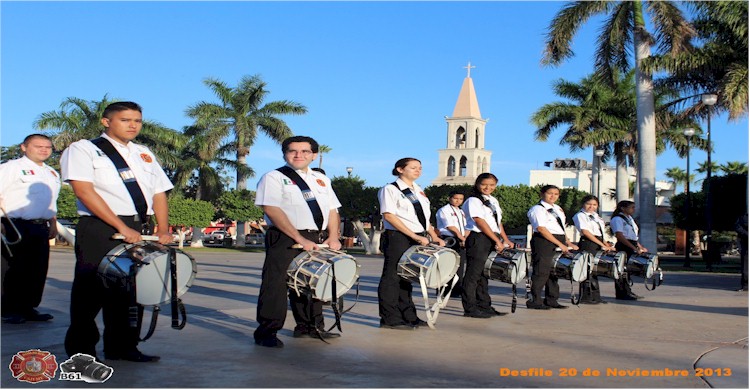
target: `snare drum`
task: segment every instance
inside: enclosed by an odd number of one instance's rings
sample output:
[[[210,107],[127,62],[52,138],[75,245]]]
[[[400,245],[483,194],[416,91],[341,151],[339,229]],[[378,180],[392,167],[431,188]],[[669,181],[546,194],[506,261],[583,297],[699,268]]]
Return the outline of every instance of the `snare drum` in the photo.
[[[551,273],[560,278],[577,282],[582,282],[587,280],[590,267],[589,268],[590,256],[587,252],[579,251],[570,251],[566,253],[556,253],[554,259],[554,265]]]
[[[592,274],[598,277],[598,276],[610,278],[616,280],[623,274],[627,257],[626,252],[612,252],[598,251],[596,255],[592,260]]]
[[[447,284],[455,275],[460,264],[460,258],[458,253],[451,249],[442,247],[430,246],[423,246],[415,245],[406,250],[399,261],[398,268],[398,276],[415,283],[420,283],[420,275],[424,276],[426,288],[439,288]]]
[[[328,249],[315,250],[303,252],[294,258],[290,264],[287,273],[288,277],[287,284],[298,293],[303,292],[310,292],[315,299],[325,302],[333,301],[333,275],[335,270],[336,290],[337,297],[343,296],[356,282],[359,277],[359,265],[353,256],[345,253]]]
[[[635,254],[631,255],[627,262],[627,269],[630,276],[635,276],[647,279],[652,278],[657,271],[658,273],[659,263],[657,254],[645,253],[639,254],[641,255]]]
[[[157,305],[171,301],[172,288],[169,255],[169,247],[153,242],[140,242],[133,244],[121,244],[114,248],[104,257],[99,266],[98,273],[102,279],[105,287],[112,289],[125,289],[131,277],[135,276],[136,292],[136,302],[142,305]],[[177,297],[182,296],[191,286],[197,273],[196,261],[189,255],[175,248],[176,255],[177,277]]]
[[[528,261],[528,252],[514,249],[505,249],[499,253],[494,251],[490,253],[484,267],[484,274],[488,279],[501,281],[506,283],[515,284],[523,280],[526,276],[526,272]]]

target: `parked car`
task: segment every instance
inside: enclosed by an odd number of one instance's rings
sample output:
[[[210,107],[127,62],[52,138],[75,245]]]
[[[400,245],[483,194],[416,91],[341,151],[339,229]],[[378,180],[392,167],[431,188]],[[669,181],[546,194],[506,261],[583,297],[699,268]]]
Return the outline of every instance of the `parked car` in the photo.
[[[203,238],[203,245],[210,245],[231,246],[232,244],[232,238],[230,234],[226,231],[222,230],[215,230],[207,236]]]
[[[248,246],[260,246],[264,245],[265,236],[261,233],[250,233],[245,235],[245,245]]]

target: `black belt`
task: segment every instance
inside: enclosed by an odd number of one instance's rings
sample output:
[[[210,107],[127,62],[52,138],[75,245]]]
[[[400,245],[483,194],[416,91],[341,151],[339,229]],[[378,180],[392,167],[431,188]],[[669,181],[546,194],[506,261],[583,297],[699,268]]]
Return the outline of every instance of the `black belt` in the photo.
[[[40,225],[44,225],[48,224],[49,220],[50,219],[27,219],[15,218],[11,218],[9,219],[15,223],[22,223]]]

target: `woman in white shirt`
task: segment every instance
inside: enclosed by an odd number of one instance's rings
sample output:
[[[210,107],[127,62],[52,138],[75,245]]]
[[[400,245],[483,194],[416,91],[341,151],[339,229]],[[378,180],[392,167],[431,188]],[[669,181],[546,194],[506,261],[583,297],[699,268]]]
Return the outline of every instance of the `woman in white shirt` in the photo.
[[[596,196],[588,195],[582,199],[582,207],[580,211],[573,216],[573,221],[581,236],[578,245],[580,249],[594,256],[601,250],[612,251],[615,249],[609,243],[605,242],[603,237],[605,224],[603,219],[598,215],[597,210],[599,206],[599,200]],[[597,276],[592,273],[588,279],[580,284],[580,302],[588,304],[608,303],[601,299],[599,284]]]
[[[610,223],[611,229],[617,240],[615,247],[618,251],[625,251],[629,257],[635,254],[639,254],[649,251],[638,242],[639,236],[638,237],[639,229],[632,216],[635,212],[635,203],[631,201],[625,200],[619,202],[612,216]],[[637,295],[630,290],[629,277],[626,271],[621,279],[615,281],[616,299],[627,300],[635,300],[642,297]]]
[[[506,247],[511,247],[515,246],[508,238],[501,223],[502,211],[497,200],[491,195],[497,186],[498,178],[490,173],[482,173],[477,178],[469,198],[464,202],[463,209],[467,219],[466,229],[470,232],[466,240],[467,261],[463,284],[462,301],[465,317],[486,318],[507,314],[496,311],[491,305],[491,299],[488,289],[488,279],[484,274],[484,265],[492,251],[501,251]]]
[[[415,245],[428,245],[431,241],[442,247],[446,244],[438,236],[430,223],[430,202],[420,186],[415,182],[421,175],[422,166],[420,161],[414,158],[402,158],[395,163],[392,174],[398,177],[396,181],[385,186],[378,193],[381,214],[383,215],[385,231],[382,238],[382,246],[385,259],[382,274],[378,288],[380,323],[381,328],[408,330],[428,324],[417,317],[415,305],[412,299],[412,283],[398,276],[398,264],[405,251]]]

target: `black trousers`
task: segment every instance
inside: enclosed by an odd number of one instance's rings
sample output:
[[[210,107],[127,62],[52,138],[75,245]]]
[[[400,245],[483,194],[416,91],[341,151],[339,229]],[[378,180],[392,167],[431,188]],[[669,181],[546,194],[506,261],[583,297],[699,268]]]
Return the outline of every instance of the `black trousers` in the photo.
[[[49,261],[49,229],[48,224],[17,219],[12,220],[21,235],[21,241],[9,246],[12,256],[3,248],[2,252],[8,266],[2,286],[2,315],[16,314],[23,315],[31,313],[41,302],[46,281]],[[6,218],[2,218],[2,223],[5,227],[6,237],[11,242],[16,241],[18,237]]]
[[[531,240],[532,262],[533,269],[531,278],[532,282],[531,289],[532,296],[530,303],[537,305],[543,304],[550,305],[556,305],[560,295],[559,292],[558,277],[551,273],[554,265],[554,257],[557,246],[543,237],[539,233],[534,233]],[[565,235],[553,235],[556,239],[562,242],[566,241]],[[542,291],[543,287],[545,291],[545,298],[542,297]]]
[[[379,313],[382,325],[395,325],[417,321],[416,308],[412,298],[412,283],[398,276],[398,264],[401,257],[407,249],[414,245],[418,245],[418,242],[412,240],[401,232],[393,230],[386,230],[382,238],[383,242],[384,262],[383,270],[378,288]]]
[[[590,274],[588,279],[580,284],[579,291],[581,302],[596,302],[601,301],[600,287],[597,275]],[[600,249],[600,246],[592,241],[588,240],[585,236],[581,238],[578,244],[580,250],[588,253],[595,257],[597,253]],[[603,237],[598,237],[596,238],[603,242]]]
[[[471,232],[466,241],[467,264],[464,279],[462,297],[463,308],[466,313],[491,310],[491,299],[488,289],[488,278],[483,274],[485,264],[494,246],[494,242],[483,233]]]
[[[101,310],[104,324],[103,341],[105,355],[119,355],[131,352],[136,349],[139,339],[139,329],[130,326],[129,313],[131,298],[121,291],[105,288],[98,274],[98,266],[107,253],[123,242],[110,238],[118,231],[97,217],[84,216],[80,218],[76,228],[76,238],[75,247],[76,261],[74,277],[71,293],[70,316],[70,324],[65,339],[66,353],[71,356],[77,353],[83,353],[95,356],[100,335],[95,319]],[[140,231],[141,223],[132,216],[120,216],[120,219],[133,229]]]
[[[622,275],[620,279],[614,281],[615,287],[616,299],[621,299],[631,295],[633,295],[630,285],[630,280],[629,275],[626,268]],[[615,246],[617,251],[622,251],[626,253],[628,258],[635,253],[632,249],[625,245],[618,242]],[[637,241],[629,240],[633,245],[637,247]]]
[[[262,280],[258,299],[256,319],[259,325],[254,334],[255,339],[261,339],[271,337],[283,328],[287,313],[287,294],[291,307],[292,313],[297,325],[311,328],[324,329],[324,318],[322,313],[323,303],[303,293],[299,295],[287,287],[287,270],[293,259],[302,252],[298,249],[291,248],[296,242],[278,229],[272,227],[267,232],[265,238],[266,255],[262,272]],[[321,243],[319,232],[299,231],[304,237],[315,242]]]

